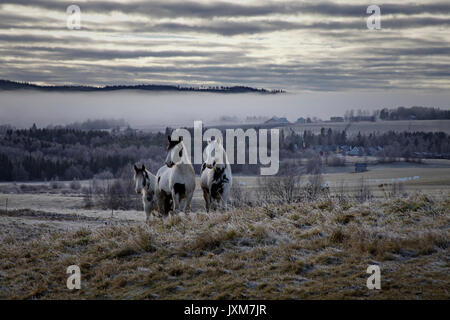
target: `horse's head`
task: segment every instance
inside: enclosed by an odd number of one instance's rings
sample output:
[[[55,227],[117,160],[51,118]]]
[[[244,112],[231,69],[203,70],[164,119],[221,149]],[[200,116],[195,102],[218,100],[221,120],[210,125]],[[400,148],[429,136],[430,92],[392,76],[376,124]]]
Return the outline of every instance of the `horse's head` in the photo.
[[[206,148],[205,149],[205,166],[211,169],[215,167],[221,168],[225,167],[226,163],[226,158],[225,151],[223,147],[220,139],[216,140],[208,140],[208,144]]]
[[[168,135],[168,147],[167,145],[165,164],[170,168],[181,161],[183,157],[183,152],[185,152],[183,143],[182,142],[183,138],[181,135],[178,140],[172,140],[170,135],[169,137]]]
[[[141,190],[146,187],[147,179],[148,178],[146,170],[144,165],[143,164],[141,168],[138,168],[135,164],[134,167],[134,172],[135,190],[137,194],[139,194],[143,191]]]

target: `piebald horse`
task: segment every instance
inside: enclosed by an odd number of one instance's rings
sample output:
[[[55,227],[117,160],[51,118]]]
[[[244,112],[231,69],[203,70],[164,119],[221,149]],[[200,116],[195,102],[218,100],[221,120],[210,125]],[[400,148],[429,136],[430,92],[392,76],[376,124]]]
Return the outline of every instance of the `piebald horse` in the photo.
[[[157,181],[155,175],[154,175],[146,169],[144,165],[140,168],[134,165],[134,172],[135,190],[137,194],[142,194],[142,198],[143,202],[144,210],[146,214],[146,221],[148,222],[150,218],[152,212],[159,209],[158,205],[157,196]]]
[[[167,200],[170,196],[172,203],[172,209],[176,214],[179,210],[187,213],[190,208],[191,203],[195,188],[195,172],[193,167],[187,154],[186,148],[180,136],[178,140],[172,140],[170,135],[168,137],[168,142],[167,153],[165,162],[166,166],[162,167],[157,174],[157,181],[161,196],[160,203],[165,204],[169,203]],[[168,206],[165,206],[165,214],[168,214]]]
[[[229,163],[226,152],[222,145],[221,140],[213,141],[209,140],[205,151],[206,161],[203,163],[201,171],[201,187],[203,191],[203,195],[205,202],[206,211],[209,212],[210,206],[214,211],[219,204],[223,209],[227,209],[227,203],[229,194],[232,184],[232,175],[230,163]]]

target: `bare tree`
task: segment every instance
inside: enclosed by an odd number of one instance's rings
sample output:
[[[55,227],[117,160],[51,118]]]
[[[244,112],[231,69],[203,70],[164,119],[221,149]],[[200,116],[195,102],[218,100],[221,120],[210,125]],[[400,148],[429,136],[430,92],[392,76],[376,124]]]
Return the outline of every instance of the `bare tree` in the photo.
[[[361,179],[356,189],[355,196],[354,196],[357,201],[361,202],[370,201],[373,197],[372,189],[371,189],[370,185],[367,184],[363,176]]]
[[[291,203],[299,201],[301,197],[301,175],[293,175],[289,176],[265,177],[258,177],[258,190],[259,200],[266,203]]]

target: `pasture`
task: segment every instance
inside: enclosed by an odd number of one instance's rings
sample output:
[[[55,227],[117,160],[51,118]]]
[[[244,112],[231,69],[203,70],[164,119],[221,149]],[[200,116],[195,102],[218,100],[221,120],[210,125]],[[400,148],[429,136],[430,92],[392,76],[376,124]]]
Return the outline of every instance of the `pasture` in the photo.
[[[448,196],[443,199],[424,195],[413,195],[407,198],[377,201],[369,203],[337,202],[326,199],[313,202],[259,207],[249,207],[207,214],[199,211],[188,215],[153,220],[148,224],[143,223],[143,213],[137,221],[132,217],[88,217],[82,214],[51,214],[36,210],[0,210],[1,245],[0,250],[0,299],[9,299],[387,299],[449,299],[449,280],[448,249],[450,204]],[[75,264],[81,267],[81,290],[69,291],[66,286],[66,267]],[[366,288],[367,265],[380,265],[382,290],[370,290]]]
[[[329,183],[331,194],[335,193],[334,186],[345,180],[346,191],[350,196],[358,187],[363,176],[375,196],[370,201],[338,200],[332,196],[310,202],[285,204],[264,204],[233,208],[229,211],[206,214],[198,180],[193,202],[193,212],[186,216],[176,216],[163,219],[154,218],[145,225],[145,212],[136,210],[112,211],[98,208],[84,209],[82,195],[68,188],[69,182],[60,182],[59,189],[42,189],[43,183],[1,183],[0,188],[0,299],[97,299],[283,299],[405,299],[448,299],[450,283],[448,277],[450,206],[449,198],[450,170],[446,161],[439,160],[421,164],[398,163],[369,166],[369,172],[351,173],[353,167],[334,168],[323,175],[323,181]],[[402,194],[390,198],[377,187],[381,181],[415,176],[420,178],[405,181]],[[65,266],[78,264],[82,271],[82,290],[72,292],[66,288]],[[376,291],[366,289],[366,269],[369,264],[379,264],[382,275],[382,290]],[[242,195],[249,195],[260,186],[256,177],[238,176],[233,180]]]

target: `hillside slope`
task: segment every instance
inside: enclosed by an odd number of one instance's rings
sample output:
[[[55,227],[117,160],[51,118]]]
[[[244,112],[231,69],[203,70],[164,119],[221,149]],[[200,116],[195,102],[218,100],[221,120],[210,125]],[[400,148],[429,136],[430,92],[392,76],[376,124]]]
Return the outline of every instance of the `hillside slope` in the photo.
[[[223,213],[206,214],[198,212],[187,216],[153,220],[150,225],[134,222],[124,222],[104,226],[109,222],[94,221],[76,232],[51,231],[52,222],[37,225],[33,231],[16,222],[3,226],[0,250],[0,299],[182,299],[383,299],[448,299],[450,285],[449,272],[450,200],[438,200],[421,194],[408,198],[361,204],[349,202],[337,203],[327,199],[311,203],[236,209]],[[66,267],[73,264],[80,265],[82,276],[82,290],[69,291],[66,287]],[[366,269],[372,263],[381,267],[381,290],[368,290]],[[18,216],[39,214],[31,212],[9,211],[8,219]],[[0,217],[5,217],[7,212],[1,211]],[[94,222],[100,226],[90,228]]]

